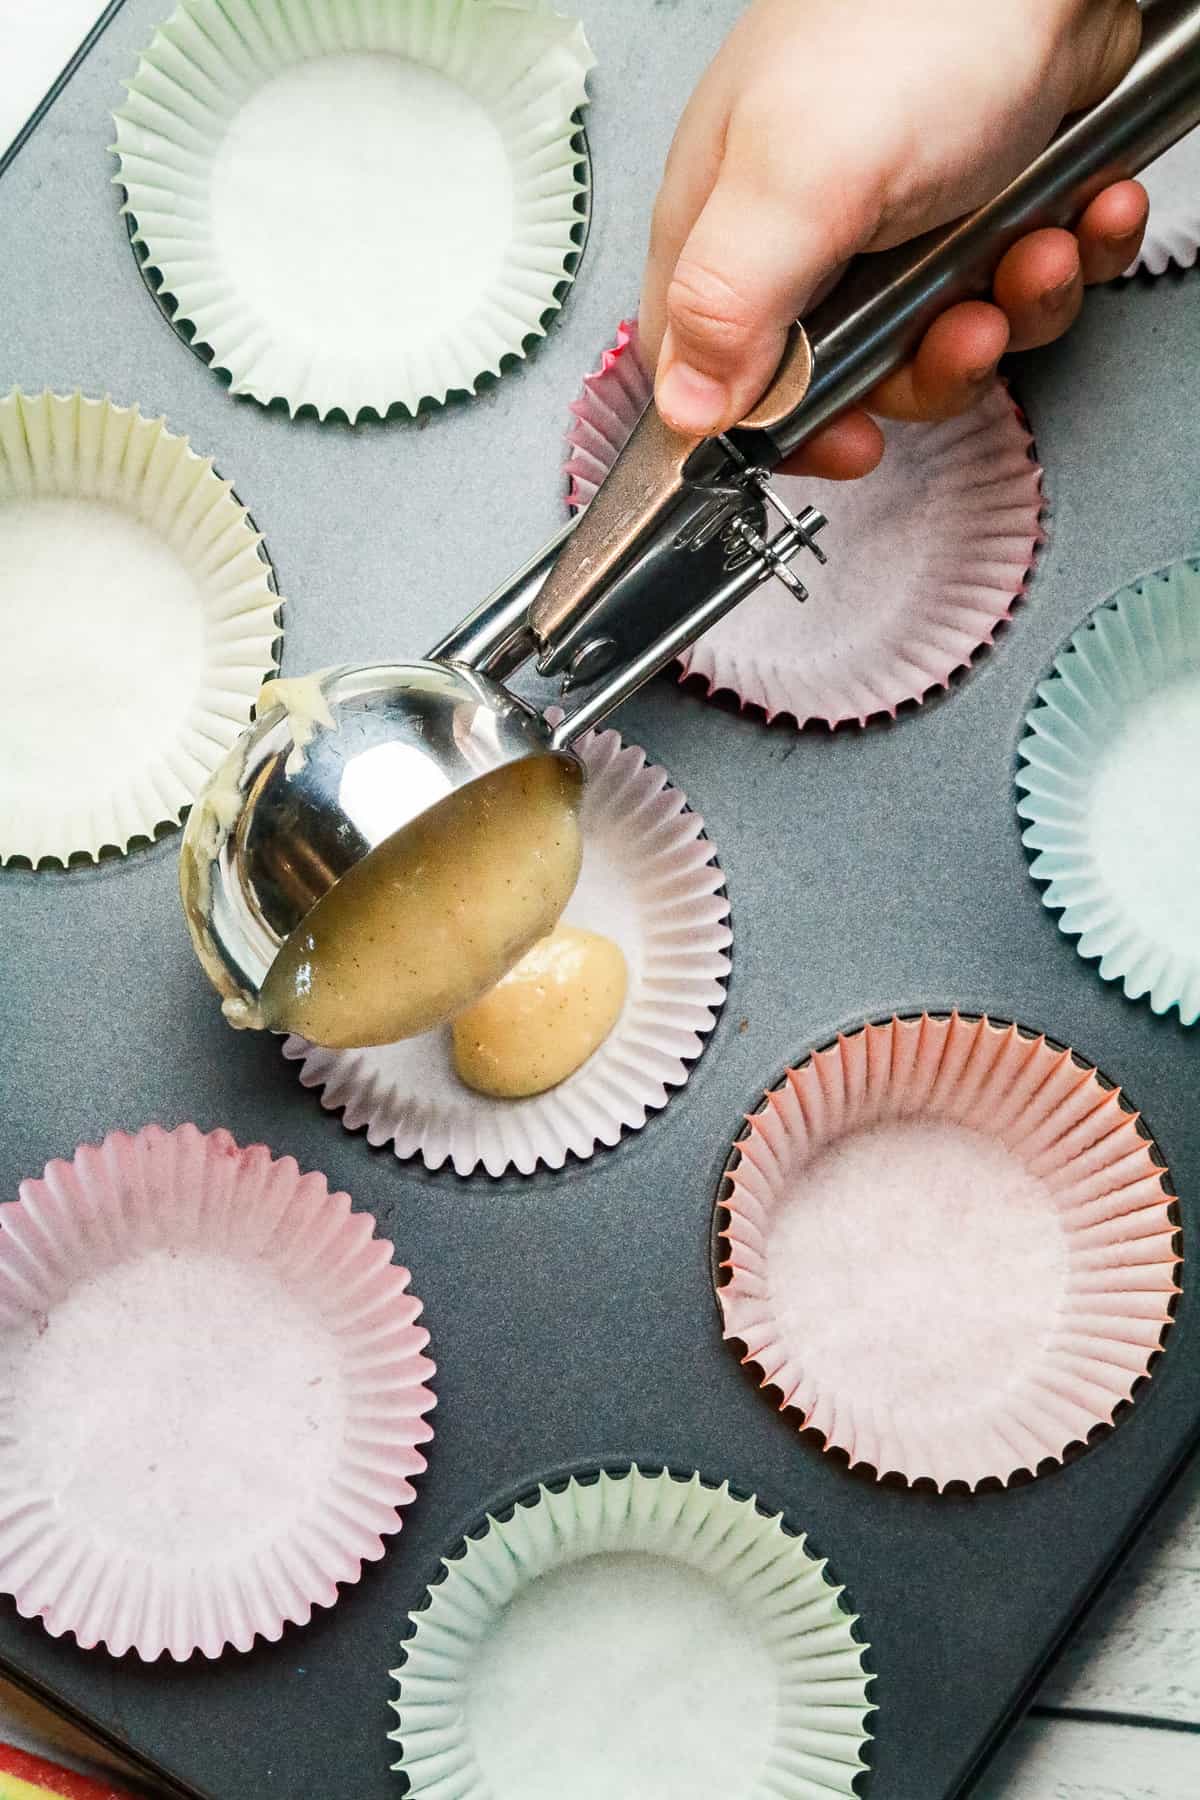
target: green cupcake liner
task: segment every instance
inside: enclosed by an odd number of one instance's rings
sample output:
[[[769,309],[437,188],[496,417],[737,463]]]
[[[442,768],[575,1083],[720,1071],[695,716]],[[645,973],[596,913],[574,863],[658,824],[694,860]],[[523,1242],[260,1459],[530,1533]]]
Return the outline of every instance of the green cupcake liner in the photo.
[[[1176,1009],[1185,1026],[1200,1020],[1200,559],[1185,559],[1123,588],[1076,633],[1041,686],[1020,747],[1018,814],[1029,823],[1023,835],[1046,906],[1060,912],[1059,926],[1086,960],[1098,960],[1101,978],[1120,982],[1131,1000],[1146,997],[1157,1015]]]
[[[233,393],[351,419],[473,391],[542,335],[574,271],[583,225],[578,119],[593,58],[581,25],[544,7],[476,0],[182,0],[146,46],[115,117],[118,172],[135,245],[158,277],[175,319],[229,376]]]
[[[687,1800],[704,1791],[731,1800],[819,1800],[855,1793],[870,1712],[862,1647],[821,1560],[751,1500],[668,1472],[644,1473],[637,1468],[546,1488],[466,1541],[413,1617],[403,1665],[397,1669],[400,1761],[415,1800],[612,1800]]]

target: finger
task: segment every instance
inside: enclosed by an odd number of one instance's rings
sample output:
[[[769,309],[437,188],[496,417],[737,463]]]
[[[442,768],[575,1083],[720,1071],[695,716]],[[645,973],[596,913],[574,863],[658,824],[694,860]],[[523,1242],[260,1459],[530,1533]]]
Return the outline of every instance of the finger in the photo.
[[[1110,92],[1124,76],[1136,56],[1141,41],[1142,21],[1137,0],[1092,0],[1081,22],[1077,48],[1075,77],[1067,111],[1080,111],[1092,106]]]
[[[718,178],[684,244],[666,292],[666,330],[658,365],[656,397],[660,413],[678,430],[703,436],[727,429],[748,412],[775,372],[791,323],[804,311],[815,288],[869,235],[874,223],[867,215],[875,200],[870,188],[849,178],[828,139],[821,152],[798,163],[766,155],[763,145],[775,140],[758,114],[743,122],[733,115]]]
[[[877,385],[865,403],[881,416],[905,420],[947,418],[973,406],[994,377],[997,365],[1009,342],[1008,320],[999,308],[984,301],[966,301],[952,307],[931,324],[913,358]]]
[[[683,248],[667,290],[667,326],[659,362],[656,395],[659,410],[671,425],[686,433],[711,434],[728,429],[751,408],[766,387],[780,359],[789,328],[830,259],[812,226],[822,215],[817,202],[793,211],[778,194],[754,189],[727,155],[717,182]]]
[[[851,480],[860,478],[874,471],[883,456],[885,445],[883,433],[877,422],[865,410],[854,408],[841,415],[816,433],[780,465],[780,472],[789,475],[804,475],[829,480]]]
[[[652,217],[649,249],[639,308],[639,344],[651,367],[656,366],[665,330],[667,290],[683,245],[716,182],[722,159],[727,122],[726,86],[714,70],[710,70],[693,94],[681,118],[670,149]]]
[[[1137,181],[1124,181],[1107,188],[1087,207],[1076,228],[1084,283],[1093,284],[1114,280],[1128,268],[1140,250],[1149,212],[1149,200],[1145,188]]]
[[[1083,285],[1078,242],[1070,231],[1048,228],[1030,233],[1012,246],[1002,259],[993,278],[993,295],[1010,322],[1010,349],[1028,349],[1049,343],[1063,334],[1073,322],[1082,305]]]

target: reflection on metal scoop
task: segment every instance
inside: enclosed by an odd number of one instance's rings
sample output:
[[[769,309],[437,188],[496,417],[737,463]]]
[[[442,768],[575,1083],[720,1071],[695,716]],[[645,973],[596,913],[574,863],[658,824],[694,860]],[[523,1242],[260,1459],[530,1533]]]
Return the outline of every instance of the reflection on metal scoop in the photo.
[[[489,677],[462,666],[423,662],[404,665],[333,669],[313,677],[331,724],[311,723],[313,709],[305,709],[302,732],[284,706],[269,706],[238,742],[190,813],[181,851],[181,896],[195,948],[232,1024],[258,1025],[262,984],[283,943],[337,881],[379,845],[467,783],[526,757],[545,755],[551,748],[551,729],[539,715]]]
[[[299,736],[285,707],[271,707],[244,735],[192,810],[182,843],[181,892],[196,950],[233,1023],[259,1024],[262,984],[283,942],[341,877],[389,837],[470,781],[526,757],[570,753],[571,743],[763,582],[780,578],[798,601],[806,592],[789,564],[804,551],[823,559],[814,539],[825,519],[811,507],[792,513],[769,488],[768,472],[908,355],[933,317],[954,301],[988,290],[995,264],[1020,234],[1036,226],[1070,224],[1104,183],[1134,174],[1200,121],[1200,0],[1158,0],[1145,13],[1140,54],[1122,82],[1090,112],[1072,117],[1029,168],[976,212],[897,250],[861,257],[793,335],[773,385],[746,420],[726,437],[686,441],[669,430],[651,405],[576,529],[567,526],[529,565],[419,663],[335,670],[315,678],[332,724],[321,724],[321,706],[306,706]],[[554,728],[504,687],[505,678],[532,659],[542,674],[561,676],[572,710]]]

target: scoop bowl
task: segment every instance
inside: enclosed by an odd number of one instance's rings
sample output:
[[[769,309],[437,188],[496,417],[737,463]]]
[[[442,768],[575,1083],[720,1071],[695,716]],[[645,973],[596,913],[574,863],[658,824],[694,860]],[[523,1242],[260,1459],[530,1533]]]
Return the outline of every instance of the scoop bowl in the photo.
[[[348,870],[421,814],[470,782],[523,758],[554,754],[574,764],[570,751],[555,746],[543,717],[489,676],[459,664],[425,661],[403,664],[339,667],[279,686],[205,787],[188,817],[181,849],[179,890],[196,953],[232,1025],[259,1026],[262,985],[282,945],[305,916]]]

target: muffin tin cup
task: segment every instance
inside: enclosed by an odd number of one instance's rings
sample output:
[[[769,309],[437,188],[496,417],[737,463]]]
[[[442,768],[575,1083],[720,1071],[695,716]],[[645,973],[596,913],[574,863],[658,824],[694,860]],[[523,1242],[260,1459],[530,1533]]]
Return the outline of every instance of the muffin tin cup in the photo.
[[[283,1054],[299,1062],[302,1083],[320,1089],[322,1105],[341,1111],[347,1129],[365,1129],[372,1145],[392,1144],[398,1157],[419,1157],[432,1170],[449,1163],[461,1176],[481,1167],[491,1176],[563,1166],[569,1156],[587,1158],[601,1145],[615,1145],[625,1131],[637,1130],[683,1086],[724,1001],[731,938],[723,877],[700,819],[662,769],[648,762],[644,752],[608,730],[586,734],[576,746],[587,774],[581,819],[585,854],[579,882],[564,915],[565,922],[600,932],[620,944],[630,975],[624,1008],[612,1032],[582,1067],[557,1087],[525,1099],[495,1099],[469,1090],[453,1071],[449,1028],[388,1046],[331,1052],[290,1037]]]
[[[313,8],[302,0],[186,0],[158,30],[141,58],[116,119],[116,152],[134,246],[159,279],[159,295],[239,395],[356,418],[467,392],[527,349],[558,305],[579,253],[586,188],[578,122],[592,59],[581,25],[544,8],[468,0],[338,0]]]
[[[303,1624],[382,1553],[424,1468],[433,1370],[406,1270],[392,1263],[392,1245],[374,1236],[374,1220],[291,1159],[189,1126],[113,1135],[49,1167],[0,1212],[0,1588],[51,1633],[148,1660],[249,1649],[256,1638],[277,1639],[286,1623]]]
[[[1155,1014],[1176,1010],[1184,1026],[1200,1021],[1200,783],[1200,559],[1172,564],[1123,589],[1076,632],[1037,691],[1019,750],[1018,805],[1033,878],[1044,885],[1042,898],[1085,959],[1098,961],[1101,978],[1120,983],[1129,999],[1146,999]]]
[[[464,1540],[410,1621],[396,1700],[398,1763],[414,1797],[452,1795],[465,1800],[542,1800],[565,1793],[586,1800],[618,1792],[632,1800],[675,1800],[702,1791],[742,1793],[749,1800],[812,1800],[816,1794],[851,1794],[863,1767],[869,1713],[863,1644],[823,1561],[755,1502],[689,1477],[633,1467],[538,1490]]]
[[[681,678],[696,676],[713,692],[729,692],[767,716],[835,724],[894,714],[903,703],[920,701],[972,662],[1023,595],[1041,534],[1042,475],[1022,416],[998,380],[974,409],[960,418],[931,424],[883,424],[888,450],[880,469],[862,482],[832,483],[805,477],[775,476],[775,484],[791,506],[818,505],[831,519],[822,539],[829,565],[804,571],[811,598],[801,607],[778,582],[763,587],[695,642],[679,659]],[[631,432],[653,389],[640,355],[636,325],[628,320],[571,407],[566,468],[570,506],[586,505]]]
[[[246,723],[261,682],[275,670],[280,602],[258,532],[227,482],[160,419],[78,393],[29,395],[15,390],[0,401],[0,589],[8,643],[0,654],[0,860],[67,861],[78,854],[92,858],[176,823]]]
[[[1173,1205],[1162,1165],[1122,1096],[1069,1050],[984,1018],[924,1016],[864,1026],[814,1054],[768,1094],[736,1147],[725,1193],[719,1302],[726,1337],[804,1430],[876,1475],[973,1487],[1057,1462],[1113,1418],[1151,1368],[1178,1293]]]

